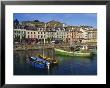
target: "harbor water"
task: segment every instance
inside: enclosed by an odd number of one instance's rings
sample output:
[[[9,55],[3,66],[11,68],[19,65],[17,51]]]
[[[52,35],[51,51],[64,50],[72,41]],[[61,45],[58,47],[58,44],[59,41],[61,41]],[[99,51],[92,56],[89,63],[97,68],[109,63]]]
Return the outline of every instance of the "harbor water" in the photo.
[[[97,75],[97,56],[95,55],[89,58],[79,57],[73,57],[63,56],[55,55],[55,51],[54,51],[51,49],[47,49],[43,50],[36,50],[20,51],[14,51],[14,61],[13,65],[14,67],[13,74],[16,75]],[[33,56],[40,55],[38,54],[42,55],[44,52],[44,55],[50,57],[50,58],[54,58],[58,59],[59,62],[58,65],[53,66],[51,69],[39,69],[35,68],[29,64],[27,62],[28,57]]]

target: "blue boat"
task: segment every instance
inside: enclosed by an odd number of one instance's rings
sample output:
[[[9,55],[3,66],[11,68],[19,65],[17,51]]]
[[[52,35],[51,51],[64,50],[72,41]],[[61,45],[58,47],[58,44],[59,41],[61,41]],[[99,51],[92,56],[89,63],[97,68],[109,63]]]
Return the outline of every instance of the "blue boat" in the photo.
[[[50,62],[47,61],[41,58],[33,56],[34,57],[29,57],[29,61],[28,61],[33,67],[38,68],[45,69],[49,69],[50,67]]]

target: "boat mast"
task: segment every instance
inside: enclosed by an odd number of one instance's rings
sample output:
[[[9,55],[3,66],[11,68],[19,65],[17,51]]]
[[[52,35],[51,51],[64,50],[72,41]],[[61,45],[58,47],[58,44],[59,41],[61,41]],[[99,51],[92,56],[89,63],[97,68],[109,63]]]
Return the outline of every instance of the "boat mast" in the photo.
[[[70,33],[70,47],[72,47],[72,37]],[[70,50],[71,50],[71,49],[70,48]]]
[[[70,48],[72,45],[72,38],[70,36]]]
[[[45,43],[45,39],[44,37],[44,41],[43,44],[44,42],[43,47],[43,58],[44,56],[44,49]]]
[[[43,58],[44,56],[44,51],[45,41],[45,37],[43,36],[44,37],[43,42]],[[47,26],[45,22],[44,29],[44,33],[46,31],[46,28]],[[44,34],[44,35],[45,35],[46,34]]]
[[[52,49],[52,59],[54,59],[53,50],[55,49]]]

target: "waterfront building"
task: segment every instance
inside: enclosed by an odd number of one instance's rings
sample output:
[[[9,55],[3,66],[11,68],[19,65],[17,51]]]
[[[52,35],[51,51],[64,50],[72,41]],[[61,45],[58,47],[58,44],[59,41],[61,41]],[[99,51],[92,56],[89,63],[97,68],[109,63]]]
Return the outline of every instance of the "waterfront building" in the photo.
[[[47,33],[47,37],[51,39],[51,40],[56,39],[60,39],[64,41],[65,39],[65,35],[66,33],[64,28],[63,27],[59,28],[61,27],[56,27],[54,28],[48,28],[46,32]]]
[[[66,33],[64,28],[62,26],[61,28],[57,28],[54,30],[56,30],[55,34],[55,38],[58,38],[64,41],[65,41],[66,37],[65,38]]]
[[[88,42],[87,42],[89,46],[97,46],[97,30],[95,29],[93,30],[88,30]]]
[[[85,43],[85,45],[88,41],[88,32],[89,28],[80,27],[80,31],[82,32],[82,43]]]
[[[34,43],[38,42],[38,32],[35,30],[26,30],[26,43],[31,44],[36,44]]]
[[[92,42],[96,42],[97,36],[97,30],[95,29],[93,30],[88,30],[88,40],[90,40]]]
[[[70,43],[74,44],[79,41],[80,36],[81,38],[79,27],[75,26],[68,26],[66,29],[66,39],[68,43],[72,42]]]
[[[66,42],[69,43],[70,43],[70,41],[72,33],[71,31],[66,31]]]
[[[47,33],[47,37],[51,39],[51,40],[55,38],[55,31],[48,31]]]
[[[24,40],[26,36],[26,29],[14,29],[14,33],[12,34],[14,34],[14,38],[15,42],[22,42],[23,38]]]
[[[38,35],[37,37],[38,33],[38,32],[34,30],[26,30],[26,39],[33,38],[38,38]]]
[[[82,30],[81,32],[79,27],[76,31],[76,38],[79,43],[83,42],[81,41],[84,40],[84,39],[83,35],[84,37]]]
[[[70,44],[68,43],[75,44],[79,43],[79,44],[83,43],[87,44],[85,43],[89,43],[93,42],[96,43],[97,41],[97,30],[90,26],[83,26],[85,25],[81,26],[67,26],[66,24],[62,23],[61,23],[57,21],[52,20],[52,21],[46,23],[42,22],[40,22],[37,20],[33,21],[27,21],[19,22],[19,25],[17,21],[15,21],[15,24],[14,24],[16,29],[14,29],[14,38],[15,40],[19,40],[21,43],[22,39],[38,39],[38,41],[44,40],[46,41],[50,40],[51,41],[57,39],[63,40],[64,42]]]
[[[44,39],[45,38],[46,40],[47,36],[47,32],[45,31],[36,31],[38,32],[37,37],[39,39]]]
[[[83,30],[81,30],[83,33],[83,38],[82,42],[85,46],[85,44],[90,48],[96,47],[97,45],[97,30],[92,28],[85,28],[87,29],[83,28]]]
[[[80,30],[83,34],[82,36],[84,39],[84,40],[88,39],[88,32],[86,27],[86,29],[81,27]]]

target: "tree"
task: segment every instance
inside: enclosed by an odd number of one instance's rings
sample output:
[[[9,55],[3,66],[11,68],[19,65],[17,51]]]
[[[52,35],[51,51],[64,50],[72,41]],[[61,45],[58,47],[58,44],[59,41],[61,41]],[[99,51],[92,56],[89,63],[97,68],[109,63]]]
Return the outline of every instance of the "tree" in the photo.
[[[34,22],[41,22],[38,20],[34,20]]]
[[[24,43],[26,42],[26,40],[25,36],[26,35],[22,36],[21,42]]]
[[[49,43],[51,39],[48,37],[47,39],[48,43]]]
[[[14,26],[18,26],[19,24],[19,23],[18,19],[15,19],[14,22]]]
[[[14,42],[20,42],[20,36],[16,36],[14,39]]]

